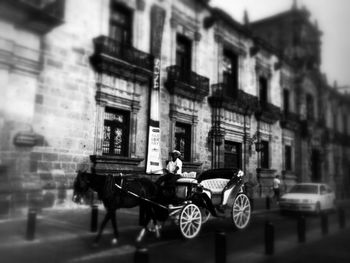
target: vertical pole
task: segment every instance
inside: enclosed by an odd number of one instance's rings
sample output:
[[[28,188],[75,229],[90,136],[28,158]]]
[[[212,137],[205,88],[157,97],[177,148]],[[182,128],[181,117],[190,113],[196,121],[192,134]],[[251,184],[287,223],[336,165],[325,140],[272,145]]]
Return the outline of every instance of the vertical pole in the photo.
[[[303,216],[299,216],[298,218],[297,225],[298,239],[299,243],[304,243],[306,239],[306,224],[305,217]]]
[[[149,261],[149,256],[148,249],[146,248],[138,248],[135,252],[134,259],[134,263],[148,263]]]
[[[321,217],[321,223],[322,233],[323,235],[327,235],[328,233],[328,218],[327,214],[322,214]]]
[[[268,255],[273,255],[274,253],[274,227],[272,223],[268,221],[265,224],[265,254]]]
[[[266,209],[269,210],[270,208],[270,198],[267,194],[266,198],[265,202],[266,200]]]
[[[245,176],[246,174],[246,146],[247,137],[246,126],[246,110],[245,108],[244,115],[244,125],[243,142],[243,170]]]
[[[37,214],[36,209],[32,208],[30,208],[28,212],[27,224],[26,237],[27,240],[33,240],[35,238],[36,220],[36,216]]]
[[[226,263],[226,234],[223,232],[217,232],[215,238],[215,262],[218,263]]]
[[[343,208],[339,208],[338,211],[338,215],[339,225],[340,229],[344,229],[346,225],[345,214],[345,212]]]
[[[97,228],[98,222],[98,206],[96,205],[92,205],[91,216],[91,220],[90,231],[92,232],[96,232],[98,227]]]

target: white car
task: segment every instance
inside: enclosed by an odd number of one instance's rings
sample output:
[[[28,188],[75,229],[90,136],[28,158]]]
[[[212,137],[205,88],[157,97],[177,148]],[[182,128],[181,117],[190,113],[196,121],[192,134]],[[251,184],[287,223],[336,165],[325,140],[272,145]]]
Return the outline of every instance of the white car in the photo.
[[[288,193],[284,194],[281,198],[279,204],[280,208],[282,212],[287,211],[312,212],[319,213],[326,210],[335,210],[335,194],[332,190],[327,184],[319,183],[300,183],[293,186]]]

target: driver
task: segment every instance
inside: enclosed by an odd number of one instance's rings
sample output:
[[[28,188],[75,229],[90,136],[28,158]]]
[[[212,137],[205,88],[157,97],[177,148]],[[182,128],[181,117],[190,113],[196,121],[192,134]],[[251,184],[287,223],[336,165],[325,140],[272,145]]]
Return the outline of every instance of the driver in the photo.
[[[182,162],[180,159],[181,154],[178,150],[174,150],[171,154],[171,159],[168,163],[166,168],[166,172],[169,173],[176,175],[181,175],[182,173]]]
[[[181,177],[182,171],[182,162],[180,159],[181,154],[178,150],[174,150],[171,154],[171,159],[164,170],[165,174],[159,178],[156,182],[160,187],[164,183],[164,187],[168,188],[171,192],[175,192],[175,185],[177,180]]]

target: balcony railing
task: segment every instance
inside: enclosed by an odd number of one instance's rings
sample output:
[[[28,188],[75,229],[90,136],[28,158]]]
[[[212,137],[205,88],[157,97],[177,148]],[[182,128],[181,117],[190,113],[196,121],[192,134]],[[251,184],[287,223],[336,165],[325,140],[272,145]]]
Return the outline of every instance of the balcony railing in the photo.
[[[135,48],[121,43],[115,40],[105,36],[100,36],[94,39],[95,54],[104,55],[124,61],[132,65],[132,66],[136,66],[153,72],[153,63],[154,59],[152,55],[141,51]]]
[[[271,103],[264,101],[259,101],[259,105],[258,109],[255,114],[257,118],[258,118],[263,121],[268,123],[271,124],[281,119],[281,111],[279,107],[274,105]]]
[[[41,10],[49,15],[59,18],[63,18],[65,0],[16,0],[14,1],[24,5],[27,5],[35,9]]]
[[[65,8],[65,0],[0,0],[0,16],[17,24],[21,26],[29,28],[42,33],[45,33],[49,31],[53,28],[63,23],[64,14]],[[17,15],[12,15],[15,13]]]
[[[293,112],[286,111],[282,113],[281,120],[281,125],[284,129],[285,128],[292,130],[296,130],[299,129],[300,119],[298,114]]]
[[[194,72],[183,70],[180,66],[174,65],[167,68],[168,73],[167,84],[168,89],[171,94],[176,94],[193,99],[193,98],[200,101],[204,99],[209,93],[209,79]]]
[[[227,92],[231,87],[223,83],[212,84],[212,94],[210,98],[209,97],[209,102],[212,106],[217,107],[223,107],[229,110],[236,111],[240,113],[251,114],[257,109],[258,105],[258,100],[256,96],[247,93],[239,89],[237,92]],[[231,96],[227,95],[230,94]]]
[[[146,53],[128,45],[123,44],[115,40],[105,36],[99,36],[93,40],[94,46],[94,54],[90,57],[90,61],[95,70],[99,73],[103,73],[110,74],[116,77],[121,77],[133,81],[144,83],[148,82],[152,76],[153,72],[154,58],[151,54]]]

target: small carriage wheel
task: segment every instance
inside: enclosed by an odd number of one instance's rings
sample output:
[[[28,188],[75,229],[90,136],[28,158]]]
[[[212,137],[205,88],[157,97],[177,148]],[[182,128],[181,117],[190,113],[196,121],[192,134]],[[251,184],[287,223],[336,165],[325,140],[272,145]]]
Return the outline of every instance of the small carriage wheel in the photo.
[[[251,207],[249,199],[245,194],[239,194],[235,199],[232,208],[232,217],[235,229],[244,229],[249,224],[251,215]]]
[[[193,238],[197,236],[201,228],[202,221],[202,217],[201,212],[198,206],[194,204],[188,204],[184,206],[184,207],[181,211],[179,217],[179,224],[180,230],[182,234],[185,238],[189,239]]]

